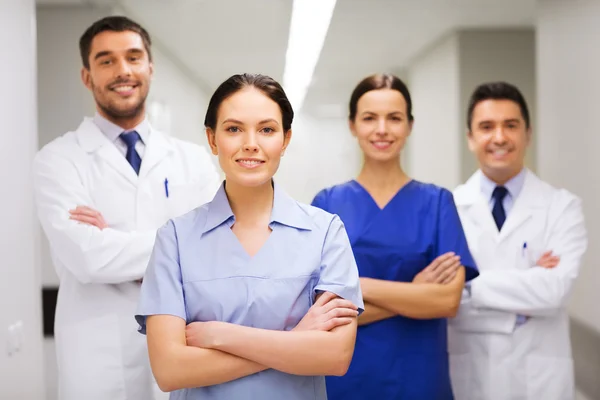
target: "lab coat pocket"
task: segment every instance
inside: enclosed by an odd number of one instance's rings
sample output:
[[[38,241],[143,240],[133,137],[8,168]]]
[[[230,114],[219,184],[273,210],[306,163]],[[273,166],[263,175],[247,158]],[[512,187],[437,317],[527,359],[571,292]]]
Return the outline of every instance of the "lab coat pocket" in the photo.
[[[450,374],[452,387],[455,398],[463,400],[469,399],[471,395],[469,388],[471,381],[471,371],[470,358],[469,354],[449,354],[450,370]]]
[[[57,348],[60,348],[59,369],[63,378],[60,383],[61,398],[76,399],[112,399],[125,398],[125,388],[121,342],[119,334],[118,316],[111,314],[82,321],[62,328],[56,334]],[[93,397],[88,396],[93,393]]]
[[[528,400],[537,400],[541,399],[548,400],[573,400],[574,394],[573,362],[571,358],[535,356],[534,355],[527,357],[527,370]]]

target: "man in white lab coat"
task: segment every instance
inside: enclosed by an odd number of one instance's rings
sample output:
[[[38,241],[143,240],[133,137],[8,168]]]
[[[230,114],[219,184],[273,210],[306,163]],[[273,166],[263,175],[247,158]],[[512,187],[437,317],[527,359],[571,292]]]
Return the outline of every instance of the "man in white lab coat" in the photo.
[[[455,189],[454,196],[471,251],[481,274],[467,286],[457,317],[450,322],[449,345],[452,384],[456,398],[462,400],[570,400],[574,398],[573,367],[569,334],[569,319],[565,307],[587,246],[587,236],[580,199],[566,190],[556,188],[541,180],[524,166],[525,153],[531,138],[530,118],[525,100],[517,88],[507,83],[498,82],[480,85],[472,94],[468,111],[468,145],[478,160],[480,169],[464,184]]]
[[[80,47],[83,65],[81,78],[95,99],[97,112],[93,118],[85,118],[78,128],[52,141],[37,154],[34,164],[35,194],[39,219],[48,239],[60,284],[56,309],[55,332],[59,382],[59,399],[64,400],[143,400],[167,396],[157,391],[149,366],[145,337],[138,333],[134,315],[142,280],[154,243],[156,230],[169,219],[184,213],[212,199],[219,185],[219,177],[207,152],[203,147],[169,137],[151,127],[145,116],[145,100],[148,93],[153,70],[150,36],[140,25],[126,18],[114,16],[97,21],[81,36]]]

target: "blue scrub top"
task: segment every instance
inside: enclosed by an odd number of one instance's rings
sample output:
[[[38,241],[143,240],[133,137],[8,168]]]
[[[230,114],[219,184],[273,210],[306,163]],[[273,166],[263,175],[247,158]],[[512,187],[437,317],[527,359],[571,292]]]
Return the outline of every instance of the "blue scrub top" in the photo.
[[[197,321],[222,321],[257,328],[285,331],[291,330],[306,314],[313,303],[317,292],[329,291],[351,301],[362,310],[364,308],[356,264],[345,228],[338,217],[311,206],[297,203],[274,184],[274,200],[270,225],[272,231],[267,241],[255,256],[250,257],[231,229],[235,220],[223,184],[211,202],[169,222],[159,230],[151,259],[143,281],[136,319],[140,326],[140,332],[145,333],[145,322],[148,315],[164,314],[177,316],[189,323]],[[297,376],[271,369],[219,385],[176,391],[171,394],[171,399],[251,399],[326,400],[325,378],[321,376]]]
[[[340,216],[347,229],[359,269],[360,276],[384,280],[409,282],[438,256],[451,251],[461,256],[461,260],[466,269],[466,279],[471,280],[478,275],[475,263],[470,253],[452,195],[449,191],[430,184],[426,184],[412,180],[401,189],[384,208],[380,209],[368,192],[355,180],[321,191],[313,201],[313,205]],[[453,398],[450,384],[447,347],[447,319],[418,320],[400,316],[358,327],[354,357],[348,372],[344,377],[327,377],[328,400],[398,399],[415,400],[447,400]]]

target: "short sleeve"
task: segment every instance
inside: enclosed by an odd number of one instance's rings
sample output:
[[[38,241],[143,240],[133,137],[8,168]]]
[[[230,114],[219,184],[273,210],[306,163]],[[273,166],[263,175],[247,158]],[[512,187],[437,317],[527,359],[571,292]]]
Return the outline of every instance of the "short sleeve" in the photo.
[[[140,326],[139,332],[146,335],[146,317],[152,315],[173,315],[186,320],[186,314],[181,273],[179,261],[176,232],[174,222],[170,221],[158,230],[155,243],[147,270],[144,276],[137,311],[135,317]]]
[[[453,252],[461,257],[461,262],[465,269],[465,277],[466,281],[470,281],[479,275],[478,269],[469,249],[468,245],[453,197],[452,193],[446,190],[442,190],[439,206],[438,215],[436,257],[448,252]]]
[[[315,292],[321,292],[328,291],[350,301],[359,308],[359,314],[364,310],[364,305],[360,286],[358,270],[347,233],[342,222],[338,216],[334,216],[328,230],[326,235],[322,253],[320,274],[318,282],[315,288]]]
[[[323,189],[315,196],[311,203],[312,206],[316,207],[329,212],[328,207],[328,191],[327,189]]]

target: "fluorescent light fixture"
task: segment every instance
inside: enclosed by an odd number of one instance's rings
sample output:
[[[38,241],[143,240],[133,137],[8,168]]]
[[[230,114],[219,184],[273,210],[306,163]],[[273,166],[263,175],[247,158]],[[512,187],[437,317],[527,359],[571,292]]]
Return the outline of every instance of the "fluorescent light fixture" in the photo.
[[[283,80],[283,86],[295,111],[299,111],[302,106],[324,43],[335,6],[337,0],[293,0],[292,14]]]

